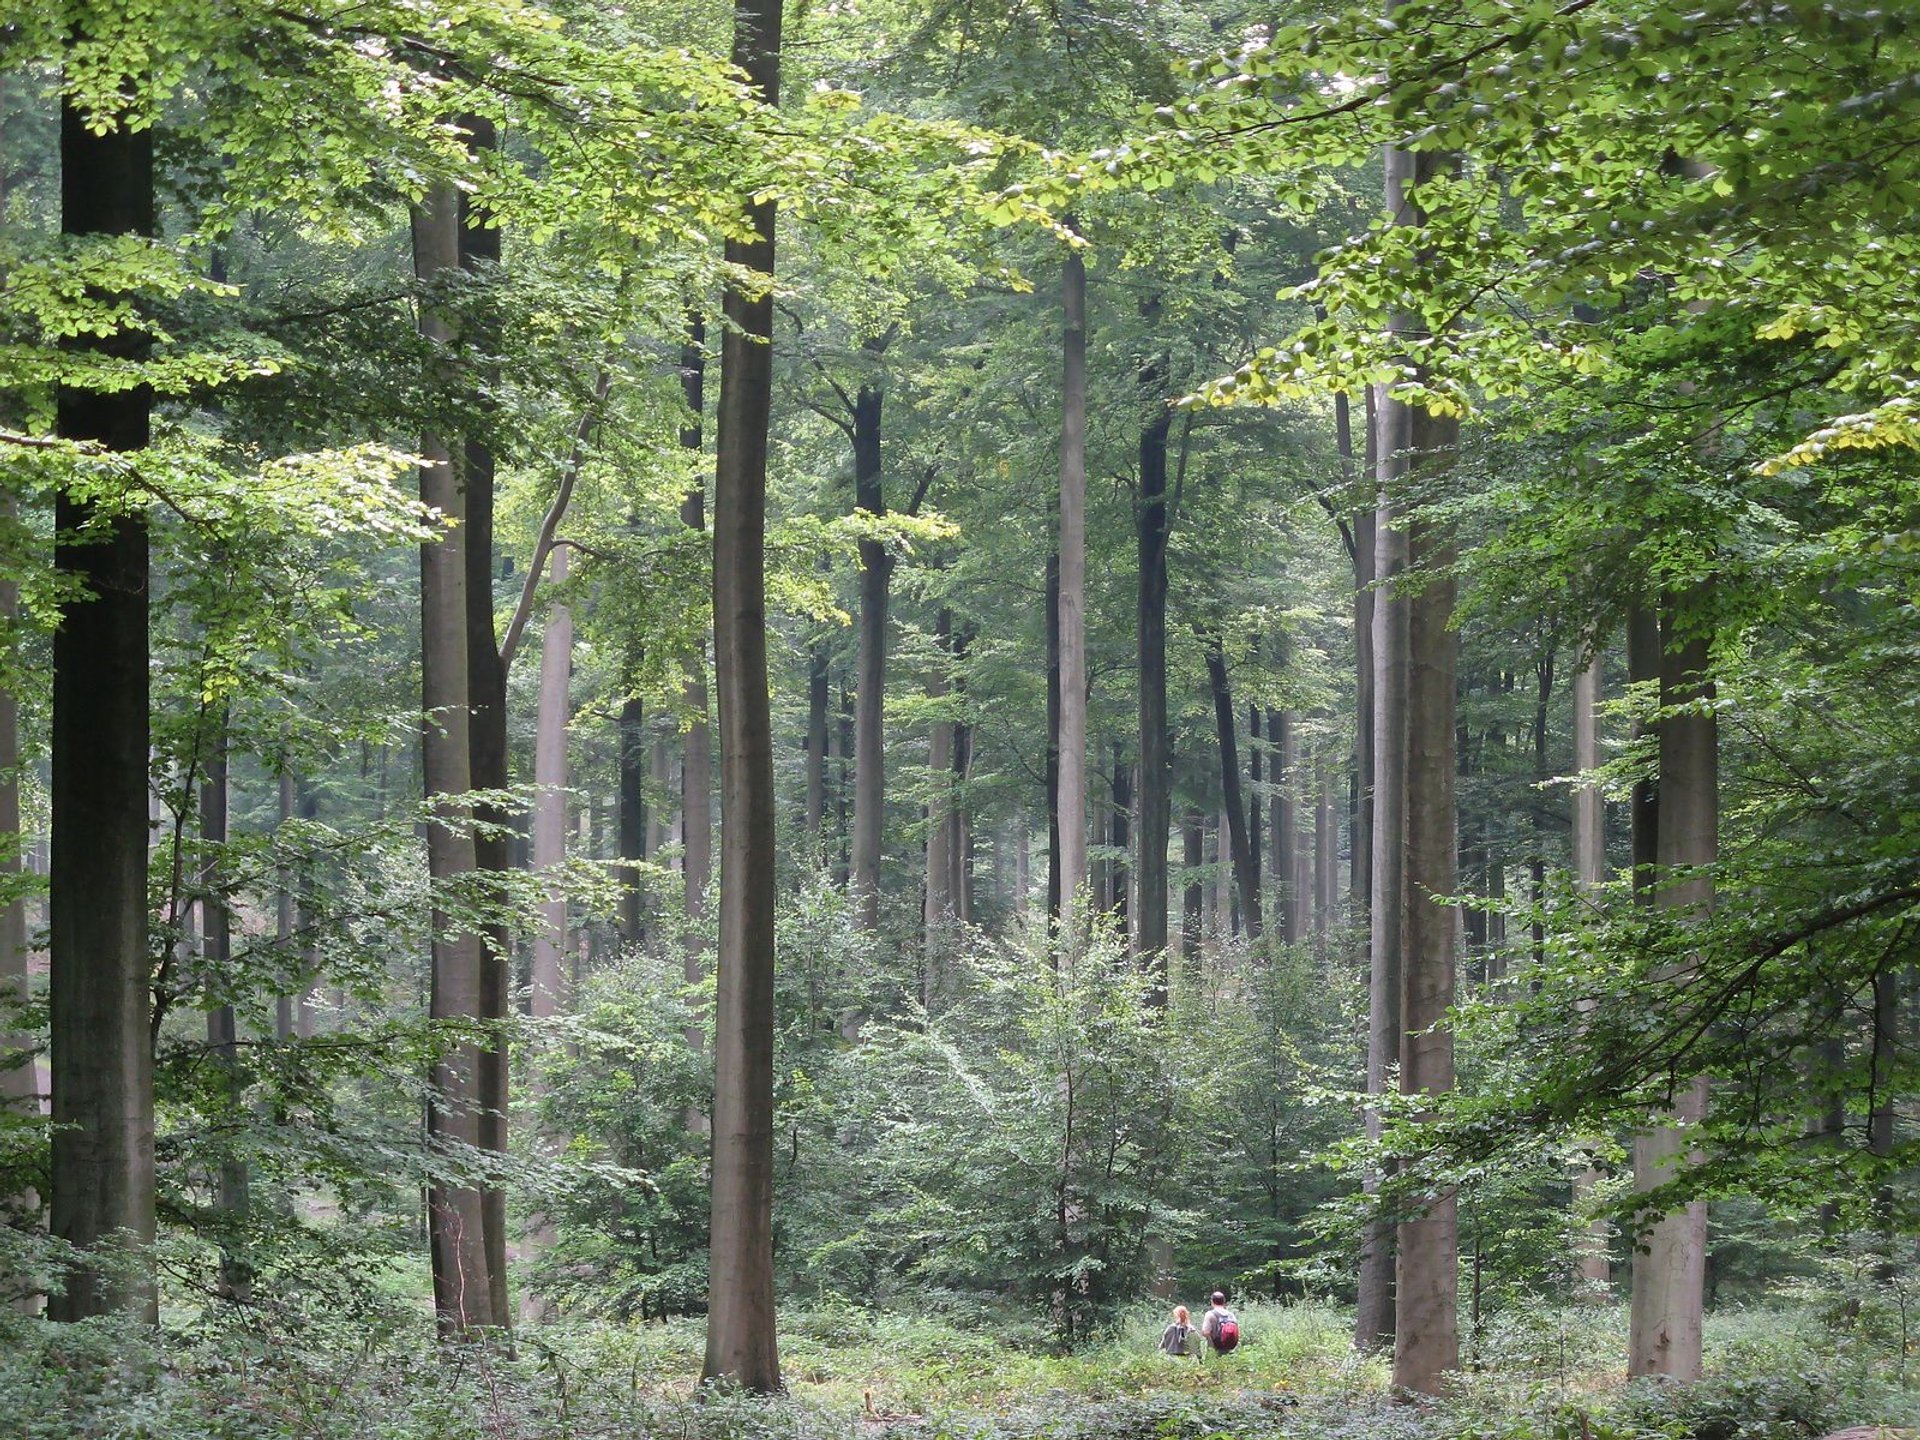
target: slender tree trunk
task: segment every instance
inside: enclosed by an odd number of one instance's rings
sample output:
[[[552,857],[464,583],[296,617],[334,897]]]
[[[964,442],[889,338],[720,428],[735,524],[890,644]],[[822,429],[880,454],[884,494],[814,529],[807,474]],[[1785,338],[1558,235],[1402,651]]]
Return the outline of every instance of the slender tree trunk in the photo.
[[[1660,691],[1662,709],[1705,701],[1702,711],[1665,716],[1660,720],[1655,905],[1688,918],[1705,918],[1715,905],[1712,875],[1682,873],[1713,865],[1718,855],[1717,720],[1713,713],[1709,637],[1700,631],[1711,595],[1704,588],[1686,596],[1662,597]],[[1685,1381],[1700,1378],[1708,1218],[1705,1202],[1692,1202],[1676,1212],[1640,1219],[1644,1235],[1634,1254],[1629,1367],[1630,1376],[1662,1375]],[[1645,1191],[1667,1182],[1692,1159],[1686,1129],[1705,1118],[1707,1081],[1703,1076],[1680,1084],[1669,1119],[1634,1139],[1635,1188]]]
[[[1545,784],[1550,778],[1549,729],[1549,709],[1554,685],[1556,652],[1550,643],[1536,662],[1536,702],[1532,725],[1535,795],[1530,805],[1532,852],[1529,861],[1530,890],[1529,901],[1535,912],[1531,928],[1532,958],[1536,967],[1544,965],[1546,933],[1544,919],[1546,860],[1546,821],[1541,801]]]
[[[1365,434],[1362,476],[1365,480],[1354,491],[1357,507],[1353,513],[1354,628],[1356,665],[1356,709],[1354,790],[1350,843],[1351,866],[1350,883],[1352,921],[1362,935],[1369,935],[1372,888],[1374,790],[1376,767],[1373,748],[1375,735],[1374,583],[1377,554],[1375,493],[1377,470],[1377,439],[1372,388],[1367,389],[1364,407]],[[1349,468],[1354,464],[1350,424],[1343,427],[1342,458]],[[1337,397],[1338,410],[1345,414],[1345,395]]]
[[[532,868],[547,879],[533,941],[530,1006],[535,1018],[552,1018],[566,1008],[567,986],[562,957],[567,953],[567,906],[564,886],[554,881],[551,872],[566,862],[568,759],[569,689],[574,631],[568,605],[551,606],[542,639],[536,720]],[[552,550],[549,575],[555,588],[565,584],[569,570],[569,550],[562,545]]]
[[[930,797],[927,808],[927,833],[925,859],[924,934],[929,982],[924,1000],[930,1001],[935,987],[930,981],[935,968],[935,956],[953,919],[954,833],[950,821],[950,789],[953,773],[953,725],[940,708],[950,689],[943,662],[951,637],[951,614],[943,608],[936,618],[936,645],[942,656],[928,676],[926,693],[935,703],[935,717],[930,728],[929,759]]]
[[[51,1232],[80,1253],[47,1311],[55,1320],[77,1320],[124,1309],[152,1324],[158,1315],[150,1259],[144,1253],[155,1235],[153,1074],[146,893],[148,842],[148,537],[140,513],[107,517],[86,497],[64,490],[57,496],[55,561],[62,580],[77,588],[64,604],[54,639],[49,882],[52,1133],[50,1168]],[[61,107],[61,230],[66,236],[154,234],[151,128],[94,134],[70,101]],[[58,390],[56,433],[122,453],[148,445],[151,392],[142,387],[116,392]],[[146,354],[145,337],[127,331],[104,339],[83,336],[76,345],[134,359]],[[141,1253],[126,1265],[93,1261],[129,1246]]]
[[[1257,705],[1250,703],[1248,709],[1248,776],[1250,784],[1246,799],[1248,846],[1255,875],[1260,876],[1262,865],[1262,759],[1261,752],[1263,739],[1261,710]]]
[[[647,792],[648,748],[644,703],[632,695],[623,702],[618,721],[619,855],[624,862],[643,862],[651,852],[647,842],[650,829]],[[639,945],[645,938],[645,890],[637,873],[631,870],[621,871],[620,937],[626,945]]]
[[[973,761],[973,728],[966,720],[966,682],[964,672],[957,669],[951,680],[951,693],[958,713],[953,723],[952,766],[947,820],[950,832],[948,845],[951,867],[949,886],[955,920],[962,926],[971,925],[975,920],[974,887],[974,841],[968,797]],[[956,665],[963,660],[971,640],[971,627],[964,627],[953,636]]]
[[[429,874],[437,891],[467,885],[477,867],[470,794],[474,787],[469,713],[471,708],[466,503],[446,442],[431,433],[421,439],[421,502],[449,518],[451,528],[421,548],[423,774],[434,817],[428,826]],[[444,1333],[465,1333],[494,1323],[482,1190],[476,1185],[440,1180],[429,1187],[428,1208],[436,1307]],[[483,1145],[481,1048],[469,1041],[450,1047],[433,1068],[427,1128],[432,1145],[450,1159],[463,1160]],[[436,902],[433,914],[432,966],[429,1008],[432,1019],[472,1021],[481,1015],[485,961],[482,937],[470,930],[449,934],[450,919]],[[458,202],[450,185],[431,190],[412,217],[416,275],[424,281],[458,266]],[[438,348],[451,344],[451,328],[432,308],[422,306],[421,331]]]
[[[1048,824],[1048,880],[1047,911],[1050,922],[1058,923],[1061,916],[1062,886],[1062,861],[1059,800],[1061,701],[1060,559],[1056,552],[1048,556],[1046,571],[1047,710],[1047,741],[1045,775]]]
[[[1060,691],[1058,741],[1059,761],[1057,782],[1062,910],[1069,948],[1077,948],[1082,934],[1078,912],[1086,899],[1079,894],[1088,883],[1086,765],[1088,687],[1085,620],[1086,550],[1085,546],[1086,430],[1086,276],[1080,252],[1070,249],[1064,261],[1062,292],[1063,332],[1062,418],[1059,491],[1059,625]]]
[[[1406,836],[1408,601],[1397,589],[1408,562],[1407,539],[1391,484],[1398,476],[1398,437],[1389,431],[1374,446],[1378,460],[1373,573],[1380,587],[1372,595],[1372,774],[1367,1092],[1386,1094],[1401,1045],[1402,891]],[[1355,1343],[1368,1350],[1391,1342],[1396,1329],[1394,1227],[1377,1221],[1368,1223],[1360,1258]],[[1373,404],[1378,425],[1404,424],[1405,408]],[[1378,1112],[1370,1110],[1365,1120],[1370,1137],[1381,1133]]]
[[[828,717],[830,694],[828,654],[824,645],[815,644],[809,651],[808,713],[805,822],[808,835],[817,846],[822,842],[826,802],[826,766],[828,746]]]
[[[1298,884],[1299,853],[1298,838],[1298,783],[1299,747],[1290,713],[1271,709],[1267,716],[1271,764],[1270,827],[1273,839],[1273,871],[1282,911],[1283,939],[1289,944],[1299,944],[1304,934],[1304,918],[1307,901]]]
[[[1129,849],[1129,821],[1132,805],[1132,767],[1127,746],[1116,741],[1112,754],[1112,771],[1109,845],[1115,854],[1110,870],[1110,912],[1117,923],[1118,933],[1125,937],[1129,932],[1129,871],[1124,857]]]
[[[22,873],[25,838],[21,825],[18,705],[12,689],[0,684],[0,884],[9,887],[13,897],[0,906],[0,1057],[0,1108],[13,1120],[40,1118],[36,1063],[30,1057],[15,1065],[6,1062],[34,1048],[32,1033],[12,1028],[30,997],[27,900],[15,889]],[[0,626],[10,636],[18,633],[18,585],[10,579],[0,579]],[[38,1217],[41,1207],[39,1194],[30,1187],[0,1198],[0,1209],[21,1216]],[[16,1293],[12,1302],[19,1312],[37,1315],[44,1301],[38,1293]],[[17,505],[11,497],[0,497],[0,517],[10,522],[17,517]]]
[[[1182,855],[1185,874],[1183,880],[1181,949],[1182,961],[1189,975],[1197,976],[1204,923],[1205,890],[1200,872],[1204,864],[1204,818],[1198,810],[1188,808],[1182,819]],[[1164,1003],[1164,979],[1163,975],[1160,1000]]]
[[[666,797],[671,793],[673,776],[669,747],[665,737],[656,734],[649,747],[648,777],[650,793],[657,797]],[[670,812],[667,806],[660,805],[649,809],[647,820],[646,855],[655,856],[668,844],[669,826],[667,817]]]
[[[880,873],[885,809],[884,711],[891,559],[881,542],[864,539],[860,541],[859,626],[856,688],[855,775],[852,885],[860,928],[873,931],[879,924]],[[856,507],[877,517],[886,513],[881,471],[883,391],[876,385],[862,385],[854,396],[853,433]]]
[[[1223,650],[1217,636],[1208,642],[1206,659],[1214,701],[1223,786],[1223,813],[1234,878],[1248,935],[1256,937],[1261,933],[1260,873],[1257,858],[1252,849],[1240,789],[1240,768],[1237,757],[1236,720]]]
[[[688,919],[684,971],[688,984],[698,984],[702,977],[697,918],[703,914],[712,875],[711,739],[705,655],[703,646],[688,658],[683,700],[691,718],[682,738],[681,805],[683,901]],[[679,431],[681,448],[697,454],[701,451],[705,361],[704,324],[698,315],[690,319],[690,340],[682,350],[681,375],[684,395],[692,417]],[[704,481],[695,481],[682,500],[680,519],[688,528],[706,534]]]
[[[1607,880],[1604,795],[1596,784],[1580,784],[1573,789],[1571,849],[1575,881],[1581,890],[1593,892]],[[1583,668],[1575,674],[1572,688],[1574,767],[1579,774],[1591,773],[1600,763],[1598,728],[1603,658],[1596,648]],[[1588,1295],[1601,1296],[1611,1281],[1608,1254],[1609,1226],[1597,1220],[1588,1226],[1577,1262],[1579,1276]],[[1599,1181],[1598,1170],[1590,1165],[1573,1178],[1573,1201],[1577,1210]]]
[[[1138,841],[1135,863],[1139,894],[1133,953],[1153,979],[1151,994],[1164,1005],[1167,985],[1168,901],[1167,844],[1171,822],[1172,776],[1166,673],[1166,613],[1168,589],[1169,512],[1167,502],[1169,411],[1161,360],[1157,357],[1140,367],[1139,387],[1146,414],[1139,442],[1140,505],[1137,526],[1138,571],[1137,618],[1139,805]],[[1148,318],[1156,318],[1159,304],[1156,298]]]
[[[764,542],[768,441],[771,401],[775,212],[772,200],[761,200],[748,211],[753,238],[727,241],[728,265],[766,277],[768,288],[750,298],[730,288],[726,295],[715,497],[713,604],[722,760],[723,845],[715,1022],[709,1314],[703,1380],[727,1379],[753,1393],[773,1393],[781,1389],[773,1289],[774,874],[776,841],[767,658]],[[743,0],[736,10],[733,58],[769,108],[777,106],[782,0]]]
[[[217,721],[200,796],[202,839],[210,848],[199,874],[203,960],[216,981],[224,985],[231,963],[231,915],[220,889],[223,878],[211,847],[224,846],[228,842],[229,800],[228,726],[224,715]],[[252,1295],[252,1270],[245,1258],[244,1239],[250,1207],[250,1178],[247,1163],[227,1144],[219,1162],[215,1203],[220,1239],[219,1292],[224,1299],[245,1303]],[[230,1123],[237,1121],[244,1093],[235,1009],[229,1001],[206,1011],[207,1050],[221,1074]]]
[[[1321,956],[1325,958],[1327,936],[1338,901],[1337,864],[1337,824],[1329,771],[1324,754],[1316,757],[1316,796],[1314,830],[1313,912],[1311,929]]]
[[[837,885],[844,891],[849,888],[851,876],[851,834],[850,811],[852,788],[852,759],[854,748],[855,706],[851,693],[842,686],[837,723],[835,727],[837,767],[837,782],[835,790],[836,825],[838,846],[835,875]]]

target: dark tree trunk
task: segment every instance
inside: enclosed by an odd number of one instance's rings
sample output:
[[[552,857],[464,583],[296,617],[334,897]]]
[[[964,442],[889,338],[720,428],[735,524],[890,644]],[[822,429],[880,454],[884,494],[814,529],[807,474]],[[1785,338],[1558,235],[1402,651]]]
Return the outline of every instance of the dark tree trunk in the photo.
[[[1248,846],[1255,875],[1260,875],[1262,862],[1262,744],[1263,740],[1261,711],[1257,705],[1250,703],[1248,709],[1248,774],[1250,786],[1246,801]]]
[[[938,987],[933,979],[938,951],[954,918],[954,834],[951,819],[951,787],[954,767],[953,724],[941,707],[931,723],[929,737],[929,766],[930,796],[927,808],[923,920],[927,980],[922,1003],[930,1003]],[[940,703],[948,696],[949,686],[945,665],[951,642],[951,613],[943,607],[936,616],[935,641],[940,655],[925,685],[928,698]]]
[[[828,654],[824,646],[816,644],[809,652],[808,716],[805,819],[807,832],[817,847],[822,841],[826,802],[826,763],[828,744],[828,717],[830,694]]]
[[[860,562],[855,740],[855,785],[852,854],[852,887],[860,929],[878,928],[880,875],[885,809],[884,711],[891,558],[881,542],[863,538],[859,543]],[[881,467],[883,391],[876,385],[862,385],[855,394],[853,412],[855,502],[857,508],[877,517],[886,513]]]
[[[1375,701],[1374,629],[1376,541],[1376,511],[1372,500],[1376,471],[1373,393],[1368,390],[1365,403],[1364,484],[1354,485],[1354,590],[1353,613],[1356,665],[1356,708],[1353,799],[1350,842],[1350,906],[1353,922],[1363,935],[1367,933],[1372,897]],[[1336,411],[1343,464],[1352,472],[1354,456],[1346,395],[1336,396]]]
[[[481,438],[469,437],[464,444],[466,525],[465,559],[471,781],[476,789],[499,791],[508,787],[507,675],[495,631],[493,598],[495,461],[491,447]],[[511,999],[511,941],[503,918],[482,928],[478,1017],[499,1028],[479,1057],[480,1146],[502,1157],[507,1152],[510,1090],[508,1043],[504,1030]],[[504,1188],[490,1184],[481,1192],[492,1324],[505,1329],[511,1322],[507,1283],[507,1228]],[[507,830],[514,817],[500,805],[481,805],[474,814],[487,827],[474,833],[475,866],[480,873],[501,876],[511,867]],[[464,193],[459,200],[458,259],[469,272],[500,260],[501,231],[485,226],[486,216],[473,212]],[[472,115],[465,120],[474,150],[492,150],[497,142],[492,122]],[[504,881],[485,886],[487,899],[504,906]],[[471,403],[476,416],[491,411],[491,404],[479,399]]]
[[[649,749],[643,701],[630,696],[623,702],[618,721],[619,855],[624,862],[644,861],[649,853],[647,842],[649,810],[647,796]],[[620,935],[625,944],[638,945],[645,939],[645,892],[637,873],[626,869],[621,875]]]
[[[1171,821],[1171,769],[1166,670],[1166,613],[1168,586],[1169,515],[1167,502],[1168,440],[1171,417],[1159,358],[1140,367],[1139,387],[1146,414],[1139,442],[1140,504],[1137,527],[1138,571],[1137,617],[1139,814],[1136,870],[1138,894],[1133,952],[1154,979],[1153,995],[1165,1001],[1168,933],[1167,839]]]
[[[475,839],[470,825],[473,778],[470,714],[471,708],[466,501],[445,439],[431,432],[421,437],[421,502],[448,517],[452,527],[421,547],[421,597],[424,790],[435,813],[427,828],[429,874],[437,890],[468,886],[477,867]],[[462,1335],[494,1323],[483,1194],[479,1186],[443,1179],[428,1187],[429,1230],[436,1308],[443,1331]],[[483,1147],[485,1136],[482,1049],[470,1041],[451,1046],[433,1068],[428,1130],[433,1147],[452,1160]],[[435,903],[429,1012],[432,1019],[471,1022],[482,1013],[485,962],[483,938],[472,930],[450,933],[450,917]],[[414,263],[417,277],[427,281],[459,265],[459,203],[450,185],[432,189],[413,215]],[[451,345],[452,329],[429,305],[421,307],[421,331],[437,349]]]
[[[0,906],[0,1023],[15,1018],[30,999],[28,918],[25,894],[15,888],[22,872],[25,837],[21,825],[18,705],[12,688],[0,684],[0,885],[7,885],[12,898]],[[0,1108],[10,1121],[37,1120],[40,1112],[34,1061],[0,1068]],[[0,579],[0,627],[14,635],[18,617],[18,586],[13,580]],[[30,1187],[0,1197],[0,1207],[24,1216],[38,1216],[41,1207],[39,1194]],[[32,1032],[0,1028],[0,1052],[21,1052],[35,1046]],[[39,1294],[16,1294],[13,1304],[24,1314],[38,1314],[42,1302]],[[17,506],[11,498],[0,498],[0,517],[10,522],[17,518]]]
[[[776,840],[767,660],[764,539],[772,367],[773,300],[769,289],[749,298],[730,288],[726,296],[715,498],[713,603],[722,759],[723,850],[715,1020],[709,1316],[702,1379],[727,1379],[751,1392],[769,1394],[781,1389],[773,1287],[774,877]],[[734,61],[770,108],[777,104],[781,0],[743,0],[735,12]],[[727,241],[728,264],[771,279],[774,272],[775,204],[766,199],[749,209],[752,238]]]
[[[143,1255],[128,1266],[92,1263],[94,1253],[150,1245],[155,1233],[153,1081],[146,894],[148,829],[148,538],[141,515],[105,516],[90,501],[63,490],[56,499],[56,568],[75,592],[63,605],[54,639],[49,887],[52,1131],[50,1173],[52,1234],[74,1246],[81,1258],[47,1308],[52,1319],[72,1321],[124,1309],[152,1324],[157,1314],[150,1259]],[[69,102],[61,107],[61,230],[67,235],[153,235],[152,131],[123,128],[96,135]],[[109,393],[62,388],[56,396],[58,435],[120,453],[148,445],[151,393],[144,387]],[[83,337],[77,345],[130,359],[145,355],[144,337],[127,331],[106,339]]]
[[[1217,636],[1209,640],[1206,659],[1214,702],[1223,786],[1223,810],[1233,874],[1247,933],[1256,938],[1261,932],[1260,876],[1257,859],[1251,847],[1242,795],[1236,736],[1237,725],[1222,645]]]

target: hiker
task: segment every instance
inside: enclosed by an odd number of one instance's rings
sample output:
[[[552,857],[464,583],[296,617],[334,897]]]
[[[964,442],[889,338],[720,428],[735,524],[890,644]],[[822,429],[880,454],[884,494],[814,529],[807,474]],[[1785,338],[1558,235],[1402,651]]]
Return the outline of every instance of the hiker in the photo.
[[[1213,1354],[1220,1355],[1236,1349],[1240,1339],[1239,1319],[1226,1306],[1224,1292],[1214,1291],[1210,1298],[1210,1307],[1203,1318],[1200,1329]]]
[[[1193,1328],[1190,1322],[1190,1311],[1183,1305],[1177,1305],[1172,1312],[1172,1322],[1167,1326],[1160,1339],[1157,1349],[1171,1356],[1182,1357],[1198,1353],[1190,1351],[1188,1347]]]

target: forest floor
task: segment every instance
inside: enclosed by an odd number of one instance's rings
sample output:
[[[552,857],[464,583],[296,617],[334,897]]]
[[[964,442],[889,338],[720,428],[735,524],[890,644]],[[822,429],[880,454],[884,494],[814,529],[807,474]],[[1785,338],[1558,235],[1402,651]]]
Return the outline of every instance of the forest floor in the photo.
[[[1920,1376],[1908,1377],[1900,1332],[1836,1331],[1814,1309],[1771,1306],[1719,1313],[1708,1322],[1708,1380],[1692,1387],[1624,1384],[1625,1314],[1617,1307],[1511,1309],[1488,1319],[1470,1339],[1457,1391],[1438,1405],[1397,1404],[1382,1360],[1352,1354],[1348,1314],[1330,1306],[1244,1305],[1245,1344],[1234,1356],[1208,1361],[1164,1357],[1154,1348],[1164,1317],[1144,1308],[1074,1352],[1056,1354],[1039,1328],[1000,1315],[887,1315],[841,1306],[789,1312],[781,1343],[788,1394],[776,1401],[694,1394],[704,1336],[698,1322],[634,1325],[579,1321],[523,1328],[514,1354],[437,1355],[427,1328],[329,1321],[181,1329],[156,1348],[111,1328],[20,1326],[0,1351],[0,1436],[13,1440],[619,1440],[1250,1440],[1808,1440],[1855,1424],[1920,1422]]]

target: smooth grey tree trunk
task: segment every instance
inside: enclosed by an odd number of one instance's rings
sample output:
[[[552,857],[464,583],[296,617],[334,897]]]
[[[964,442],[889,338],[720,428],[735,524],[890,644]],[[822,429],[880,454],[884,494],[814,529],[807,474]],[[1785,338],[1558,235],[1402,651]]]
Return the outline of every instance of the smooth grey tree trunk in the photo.
[[[543,633],[536,718],[531,868],[543,875],[566,862],[569,696],[573,635],[571,612],[564,603],[551,606]],[[567,951],[567,908],[564,887],[550,881],[533,936],[530,1007],[535,1018],[550,1018],[565,1011],[568,986],[562,957]],[[556,545],[549,560],[549,575],[555,588],[564,584],[569,574],[569,548]]]
[[[1062,284],[1063,356],[1061,445],[1059,477],[1059,705],[1057,803],[1061,911],[1068,949],[1077,949],[1084,930],[1084,912],[1091,899],[1083,892],[1089,881],[1086,776],[1087,753],[1086,550],[1085,523],[1086,458],[1086,276],[1079,250],[1071,248],[1064,259]]]
[[[1060,595],[1059,556],[1054,552],[1047,557],[1045,588],[1046,669],[1047,673],[1047,739],[1045,763],[1045,796],[1048,826],[1048,876],[1047,913],[1049,922],[1057,926],[1061,917],[1062,885],[1062,860],[1059,815],[1059,748],[1061,728]]]
[[[1573,788],[1571,848],[1575,883],[1586,892],[1597,891],[1607,880],[1605,841],[1605,803],[1602,791],[1596,784],[1579,784]],[[1572,683],[1574,770],[1582,774],[1591,773],[1600,764],[1599,723],[1603,655],[1596,647]],[[1607,1249],[1610,1227],[1597,1220],[1587,1227],[1577,1264],[1579,1277],[1589,1293],[1598,1296],[1611,1281]],[[1573,1178],[1573,1199],[1577,1209],[1598,1182],[1598,1171],[1589,1165]]]
[[[158,1310],[149,1250],[155,1235],[154,1111],[147,919],[149,683],[147,528],[139,513],[103,520],[92,501],[62,489],[55,501],[55,568],[76,591],[63,605],[53,644],[49,961],[51,1119],[50,1229],[81,1257],[47,1307],[55,1320],[77,1320],[121,1310],[153,1324]],[[153,235],[153,130],[121,128],[95,135],[70,103],[62,103],[60,129],[62,234]],[[144,388],[102,394],[62,387],[56,397],[56,433],[121,453],[148,445],[151,393]],[[146,354],[144,337],[126,333],[103,339],[84,337],[75,344],[132,359]]]
[[[773,1282],[774,971],[775,811],[767,662],[764,534],[771,394],[775,206],[765,199],[749,210],[752,239],[728,239],[728,265],[766,277],[769,287],[752,298],[728,289],[717,428],[713,587],[718,715],[722,752],[722,856],[715,1017],[709,1312],[702,1380],[725,1380],[764,1395],[781,1389]],[[743,0],[735,12],[733,59],[768,107],[777,107],[782,10],[780,0]]]
[[[1367,1089],[1370,1094],[1387,1094],[1400,1057],[1401,1035],[1402,887],[1406,837],[1408,601],[1398,588],[1408,562],[1407,539],[1394,489],[1403,462],[1392,434],[1384,430],[1374,447],[1378,460],[1373,574],[1377,581],[1372,600],[1372,776],[1368,1014]],[[1396,1330],[1394,1228],[1376,1220],[1366,1227],[1359,1265],[1355,1338],[1361,1348],[1372,1349],[1390,1342]],[[1403,413],[1377,401],[1371,406],[1378,426],[1402,422]],[[1369,1109],[1365,1122],[1370,1137],[1381,1133],[1378,1113]]]
[[[1714,908],[1714,888],[1711,873],[1688,873],[1714,864],[1718,857],[1718,754],[1709,637],[1700,630],[1711,599],[1706,586],[1690,594],[1662,598],[1660,688],[1662,709],[1705,701],[1701,711],[1664,715],[1660,722],[1655,905],[1685,918],[1702,919]],[[1704,1201],[1656,1218],[1638,1217],[1644,1231],[1635,1249],[1630,1327],[1629,1376],[1661,1375],[1684,1381],[1700,1378],[1708,1216]],[[1676,1169],[1690,1163],[1691,1146],[1685,1129],[1705,1118],[1708,1082],[1701,1077],[1680,1083],[1668,1120],[1635,1137],[1633,1149],[1635,1187],[1642,1191],[1672,1180]]]

